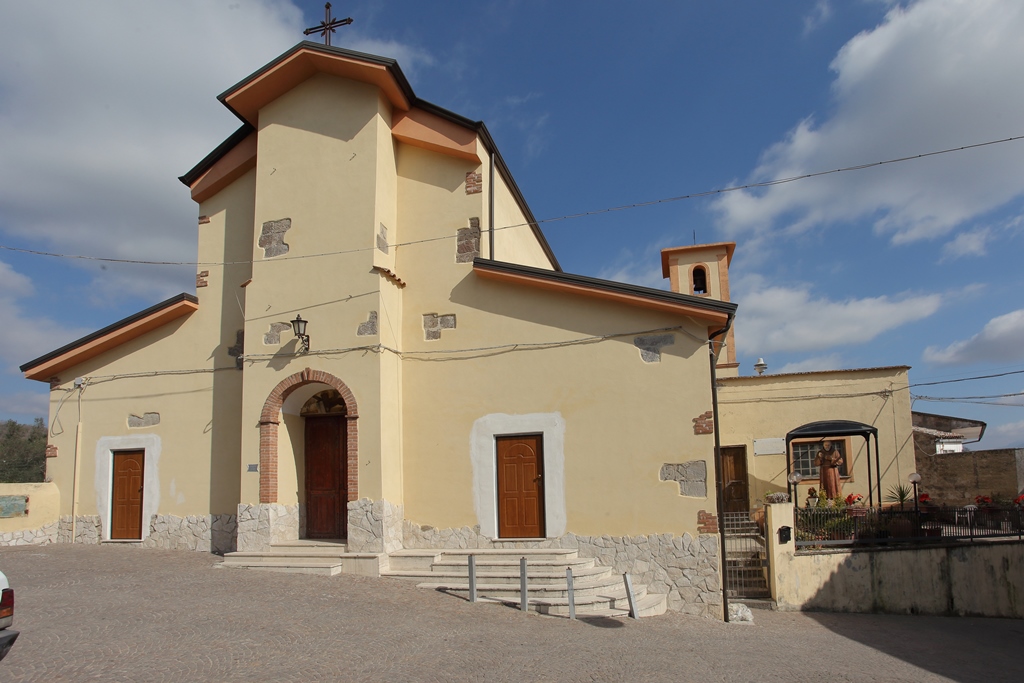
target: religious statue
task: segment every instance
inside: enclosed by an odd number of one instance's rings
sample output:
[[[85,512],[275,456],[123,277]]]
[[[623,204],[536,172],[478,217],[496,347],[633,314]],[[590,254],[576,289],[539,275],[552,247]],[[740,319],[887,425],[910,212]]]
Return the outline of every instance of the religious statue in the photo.
[[[825,492],[828,498],[833,499],[839,496],[841,492],[841,486],[839,468],[844,462],[843,458],[831,441],[826,440],[821,443],[821,447],[817,452],[813,464],[819,468],[819,482],[821,490]]]

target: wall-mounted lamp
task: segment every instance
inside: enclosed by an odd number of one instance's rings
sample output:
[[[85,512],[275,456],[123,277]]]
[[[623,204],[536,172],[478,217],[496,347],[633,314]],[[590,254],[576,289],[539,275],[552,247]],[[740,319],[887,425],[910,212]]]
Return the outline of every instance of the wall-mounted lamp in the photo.
[[[768,367],[763,358],[758,358],[757,362],[753,366],[755,370],[759,376],[764,374]]]
[[[299,353],[308,353],[310,346],[310,342],[309,337],[306,333],[307,321],[302,319],[300,315],[297,314],[296,318],[291,321],[294,335],[299,339]]]

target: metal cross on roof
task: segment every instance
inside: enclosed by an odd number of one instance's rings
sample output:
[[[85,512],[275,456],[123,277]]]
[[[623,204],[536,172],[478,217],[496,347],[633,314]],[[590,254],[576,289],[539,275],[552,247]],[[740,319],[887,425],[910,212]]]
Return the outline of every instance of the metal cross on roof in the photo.
[[[331,17],[331,2],[325,3],[325,19],[317,26],[304,30],[304,35],[308,36],[315,33],[319,33],[325,40],[325,45],[331,46],[331,34],[335,32],[338,27],[351,24],[353,20],[351,17],[343,19],[335,19]]]

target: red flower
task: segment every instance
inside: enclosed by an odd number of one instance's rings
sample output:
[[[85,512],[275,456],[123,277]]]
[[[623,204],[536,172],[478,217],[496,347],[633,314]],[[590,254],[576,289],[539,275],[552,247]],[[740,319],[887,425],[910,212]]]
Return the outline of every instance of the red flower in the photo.
[[[1024,494],[1021,494],[1021,495],[1014,499],[1014,504],[1020,506],[1020,505],[1024,505]]]
[[[980,506],[981,505],[988,505],[992,504],[992,499],[988,496],[980,495],[975,498],[975,503]]]
[[[845,499],[846,506],[851,506],[855,504],[864,498],[861,494],[854,494],[850,493]]]
[[[919,497],[919,502],[924,503],[931,502],[930,495],[926,493],[922,493]]]

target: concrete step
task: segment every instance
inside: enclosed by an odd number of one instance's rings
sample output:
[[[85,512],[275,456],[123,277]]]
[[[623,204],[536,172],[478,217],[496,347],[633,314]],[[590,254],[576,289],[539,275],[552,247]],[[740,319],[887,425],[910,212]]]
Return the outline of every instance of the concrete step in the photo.
[[[293,560],[280,561],[253,559],[244,560],[240,559],[223,562],[215,567],[229,569],[250,569],[294,573],[334,576],[343,572],[343,566],[342,562],[326,560],[301,562]]]
[[[444,570],[435,565],[431,571],[415,570],[400,570],[390,569],[381,573],[383,575],[406,579],[414,579],[420,582],[439,582],[455,580],[468,583],[468,567],[449,567]],[[519,567],[478,567],[476,575],[479,583],[506,583],[518,586],[520,582]],[[550,570],[540,570],[529,566],[527,574],[530,585],[566,585],[566,572],[557,568]],[[574,581],[578,582],[585,579],[594,580],[611,576],[613,571],[608,567],[586,567],[573,570]]]
[[[745,605],[752,610],[771,610],[773,611],[777,609],[777,602],[769,598],[730,598],[730,603],[740,603]]]
[[[621,617],[629,615],[629,606],[624,587],[620,586],[613,590],[606,591],[602,594],[586,596],[576,595],[574,600],[577,616],[582,617],[608,616]],[[649,594],[644,591],[633,591],[639,618],[664,614],[667,609],[667,596],[663,594]],[[568,597],[559,598],[537,597],[531,595],[528,608],[541,614],[569,616]],[[519,598],[486,596],[479,601],[497,602],[519,608]]]
[[[420,570],[429,572],[432,565],[436,562],[441,559],[443,551],[434,549],[424,550],[412,549],[398,551],[389,555],[389,565],[391,570],[404,571],[416,571]]]
[[[512,558],[518,563],[519,558],[526,557],[528,562],[541,561],[554,561],[578,558],[578,551],[574,549],[546,548],[484,548],[482,549],[444,549],[440,550],[447,560],[475,555],[478,562],[487,559]]]
[[[566,567],[573,567],[574,573],[577,569],[590,568],[595,565],[595,560],[591,558],[578,558],[538,559],[531,557],[527,557],[528,571],[538,570],[545,571],[561,570],[563,574]],[[514,568],[518,571],[520,564],[521,556],[508,557],[478,556],[475,563],[478,568]],[[454,557],[443,556],[437,561],[431,566],[439,571],[450,571],[459,568],[468,570],[468,556]]]
[[[582,600],[589,600],[597,596],[615,594],[625,595],[621,577],[613,574],[611,577],[590,581],[574,581],[574,592],[578,603]],[[477,583],[477,595],[495,598],[506,598],[518,601],[520,594],[519,584],[501,583]],[[528,585],[528,592],[532,599],[555,600],[568,600],[568,590],[564,582],[560,585]],[[431,581],[420,583],[418,587],[447,592],[468,594],[469,587],[465,577],[448,581]],[[646,585],[641,584],[634,586],[634,592],[638,597],[647,594]]]

